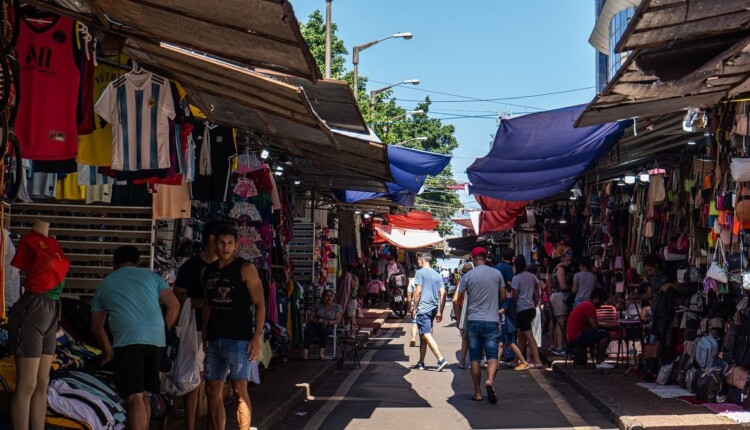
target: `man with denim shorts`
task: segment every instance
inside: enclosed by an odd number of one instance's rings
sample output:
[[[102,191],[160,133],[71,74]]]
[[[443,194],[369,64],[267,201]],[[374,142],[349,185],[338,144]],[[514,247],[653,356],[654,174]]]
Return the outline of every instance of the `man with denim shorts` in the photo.
[[[459,302],[463,302],[466,295],[464,304],[467,308],[466,325],[471,365],[471,373],[474,390],[472,400],[481,401],[482,395],[480,384],[482,351],[486,357],[488,377],[485,383],[487,398],[490,403],[497,403],[497,397],[493,385],[498,367],[498,348],[500,337],[500,319],[498,313],[499,304],[504,286],[504,280],[501,272],[486,265],[487,251],[481,247],[476,247],[471,254],[474,262],[475,268],[462,277],[458,292],[459,296]]]
[[[441,275],[430,267],[432,256],[428,253],[418,254],[417,261],[420,269],[416,271],[414,296],[415,308],[412,312],[412,317],[416,319],[420,340],[420,359],[415,368],[423,371],[426,352],[428,345],[438,361],[436,370],[440,373],[447,365],[447,361],[440,352],[437,344],[432,335],[433,321],[441,322],[445,301],[445,289]]]
[[[215,241],[218,260],[208,265],[204,270],[202,276],[205,293],[203,311],[203,330],[205,354],[204,366],[209,415],[209,430],[224,430],[226,423],[226,417],[222,394],[225,380],[228,376],[237,402],[237,419],[240,429],[245,430],[250,429],[251,417],[251,407],[247,386],[250,375],[251,362],[258,356],[262,346],[262,335],[265,318],[265,304],[262,284],[257,271],[253,264],[235,256],[237,237],[236,229],[229,225],[221,225],[215,229]]]

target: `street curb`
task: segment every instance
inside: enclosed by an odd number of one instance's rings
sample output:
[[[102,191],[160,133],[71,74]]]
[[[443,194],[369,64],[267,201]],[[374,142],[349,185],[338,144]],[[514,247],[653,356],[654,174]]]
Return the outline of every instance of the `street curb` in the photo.
[[[617,424],[620,430],[644,430],[643,426],[634,418],[626,415],[616,407],[609,404],[586,389],[582,381],[575,375],[566,371],[565,366],[561,363],[549,363],[554,372],[562,376],[564,380],[570,384],[574,388],[588,401],[598,409],[611,421]]]
[[[622,411],[606,402],[587,389],[584,384],[575,374],[568,372],[564,364],[556,361],[540,350],[540,356],[553,371],[558,374],[588,401],[598,409],[612,422],[617,424],[620,430],[645,430],[641,423],[637,421],[634,417],[626,415]]]
[[[271,414],[261,419],[257,426],[258,430],[272,430],[278,427],[288,415],[292,414],[295,409],[305,402],[307,393],[304,388],[300,388]],[[320,371],[313,376],[310,381],[306,381],[309,385],[311,391],[317,388],[325,379],[336,371],[337,364],[337,360],[326,361],[327,365],[321,368]]]

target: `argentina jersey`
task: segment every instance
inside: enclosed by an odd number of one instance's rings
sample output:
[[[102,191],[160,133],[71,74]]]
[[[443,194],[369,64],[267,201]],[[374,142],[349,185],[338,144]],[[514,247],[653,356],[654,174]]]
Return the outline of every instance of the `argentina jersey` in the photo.
[[[162,169],[170,167],[169,141],[169,120],[175,117],[174,105],[168,80],[152,73],[144,71],[139,73],[129,73],[109,84],[95,106],[95,112],[113,126],[112,170],[128,172],[149,169]]]

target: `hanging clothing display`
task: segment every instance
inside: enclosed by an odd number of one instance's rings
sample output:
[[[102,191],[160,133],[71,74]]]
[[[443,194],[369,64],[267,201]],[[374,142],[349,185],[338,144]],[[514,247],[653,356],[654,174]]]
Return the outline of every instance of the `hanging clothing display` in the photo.
[[[49,14],[33,17],[24,12],[21,17],[19,37],[17,45],[20,70],[20,100],[15,128],[21,146],[21,150],[25,158],[42,160],[61,160],[75,158],[77,154],[78,141],[76,112],[80,81],[80,77],[75,40],[76,34],[75,22],[70,18]]]
[[[231,158],[236,155],[237,151],[233,129],[206,123],[196,123],[192,132],[192,140],[195,146],[195,176],[191,186],[192,199],[203,201],[226,201],[231,167]]]
[[[109,166],[112,162],[112,144],[113,138],[111,125],[94,114],[92,131],[88,134],[80,135],[79,137],[77,162],[83,164],[94,166]],[[95,67],[93,79],[93,99],[88,109],[93,116],[94,110],[94,102],[99,99],[110,83],[120,78],[124,73],[121,68],[107,63],[127,65],[127,58],[124,54],[119,56],[107,57],[102,58]]]
[[[157,192],[153,194],[153,198],[152,215],[154,219],[189,219],[191,216],[191,203],[189,193],[189,185],[184,181],[181,185],[157,185]]]
[[[113,126],[112,161],[111,166],[113,170],[128,172],[146,169],[165,169],[170,167],[169,138],[169,120],[176,117],[170,85],[167,79],[147,71],[129,73],[109,84],[96,104],[95,112]]]

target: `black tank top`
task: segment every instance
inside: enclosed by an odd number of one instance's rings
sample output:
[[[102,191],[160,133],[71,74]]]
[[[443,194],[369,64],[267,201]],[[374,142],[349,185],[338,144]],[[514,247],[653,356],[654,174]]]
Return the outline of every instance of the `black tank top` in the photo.
[[[245,283],[242,278],[241,266],[248,261],[239,258],[223,268],[219,268],[218,261],[211,264],[206,267],[203,277],[208,303],[211,309],[206,336],[208,340],[225,339],[250,341],[253,335],[255,326],[255,311],[250,294]]]

